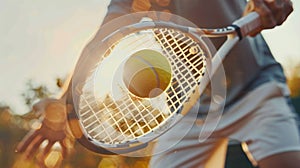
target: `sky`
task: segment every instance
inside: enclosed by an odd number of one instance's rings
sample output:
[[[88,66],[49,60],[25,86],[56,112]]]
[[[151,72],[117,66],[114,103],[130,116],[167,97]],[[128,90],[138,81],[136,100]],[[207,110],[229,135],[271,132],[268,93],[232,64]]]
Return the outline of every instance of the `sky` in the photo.
[[[4,103],[10,106],[15,113],[19,114],[23,114],[28,111],[21,96],[26,89],[25,84],[30,79],[36,83],[46,85],[53,91],[55,90],[55,79],[58,77],[64,77],[72,71],[81,52],[84,47],[91,39],[100,26],[107,7],[109,0],[53,0],[49,1],[43,0],[0,0],[0,18],[1,22],[0,31],[0,75],[1,79],[0,86],[0,103]],[[293,13],[283,25],[274,29],[264,31],[263,33],[274,55],[278,61],[282,63],[288,74],[293,67],[300,63],[300,31],[298,31],[300,26],[300,0],[294,0],[294,7],[295,9]]]

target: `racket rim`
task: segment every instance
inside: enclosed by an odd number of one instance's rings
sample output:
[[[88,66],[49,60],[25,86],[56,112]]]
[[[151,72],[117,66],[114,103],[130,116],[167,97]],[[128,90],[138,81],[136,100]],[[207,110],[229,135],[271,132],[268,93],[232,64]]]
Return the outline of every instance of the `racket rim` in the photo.
[[[175,25],[176,29],[180,29],[187,34],[193,34],[193,37],[198,37],[196,38],[210,36],[214,37],[225,36],[239,36],[239,34],[237,31],[237,27],[231,25],[231,26],[224,28],[224,31],[218,31],[218,29],[205,29],[189,27],[179,25]],[[146,24],[146,28],[148,26],[153,28],[154,27],[161,26],[161,27],[165,26],[169,27],[173,27],[173,25],[168,23],[169,22],[153,21],[144,21],[143,24]],[[125,31],[127,31],[125,30],[131,27],[129,26],[126,27],[121,27],[124,29],[118,29],[114,32],[119,32],[121,33]],[[141,23],[135,23],[135,26],[138,28],[143,28],[145,27],[141,26]],[[102,42],[106,40],[112,38],[109,36],[105,36],[107,37],[103,38]],[[87,132],[84,136],[88,139],[90,138],[88,133]],[[210,32],[215,32],[218,32],[214,34]],[[101,146],[97,146],[95,143],[96,146],[101,148]],[[206,32],[209,32],[211,33],[210,34],[208,33]],[[77,118],[79,121],[78,115]],[[113,34],[115,33],[112,33],[109,35]],[[198,35],[201,34],[201,36]],[[74,112],[76,113],[75,115],[78,113]],[[88,135],[87,137],[85,136]]]

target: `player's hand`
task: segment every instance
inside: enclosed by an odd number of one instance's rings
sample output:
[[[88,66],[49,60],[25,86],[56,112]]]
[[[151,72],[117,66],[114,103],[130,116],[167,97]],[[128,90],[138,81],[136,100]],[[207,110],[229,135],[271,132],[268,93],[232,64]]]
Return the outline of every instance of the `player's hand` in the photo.
[[[33,106],[33,110],[37,113],[42,114],[41,121],[41,127],[30,131],[23,139],[18,145],[16,151],[24,154],[27,159],[33,158],[38,151],[42,153],[40,159],[42,160],[46,159],[47,155],[51,152],[53,146],[57,141],[60,145],[61,149],[61,153],[64,158],[67,154],[68,148],[66,142],[71,142],[67,139],[71,137],[67,130],[67,107],[62,100],[52,99],[44,99]],[[45,147],[41,147],[41,145],[45,140],[49,141]]]
[[[250,35],[253,36],[260,32],[261,30],[266,29],[270,29],[282,24],[287,18],[291,13],[293,10],[293,5],[291,1],[289,0],[250,0],[247,5],[244,11],[244,15],[245,15],[251,12],[256,11],[260,16],[261,21],[262,25],[260,29],[256,32]]]

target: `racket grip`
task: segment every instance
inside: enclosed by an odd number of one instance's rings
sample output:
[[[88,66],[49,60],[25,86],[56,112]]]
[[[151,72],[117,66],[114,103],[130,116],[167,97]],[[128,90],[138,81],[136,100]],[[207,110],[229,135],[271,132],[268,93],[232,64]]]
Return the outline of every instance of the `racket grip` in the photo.
[[[239,33],[240,38],[242,38],[252,33],[254,33],[260,30],[261,26],[261,22],[259,14],[256,12],[251,12],[245,16],[233,22],[233,25],[239,27],[238,33]]]

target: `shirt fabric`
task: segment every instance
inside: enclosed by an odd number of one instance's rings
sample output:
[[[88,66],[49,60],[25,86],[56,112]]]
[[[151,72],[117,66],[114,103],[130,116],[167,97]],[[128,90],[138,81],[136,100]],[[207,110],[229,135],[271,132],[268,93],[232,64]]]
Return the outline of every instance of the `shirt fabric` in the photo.
[[[281,66],[274,58],[269,48],[261,34],[260,34],[255,37],[246,37],[237,44],[226,57],[223,63],[226,76],[226,99],[225,108],[230,107],[233,103],[244,95],[258,86],[271,81],[285,82],[286,80]],[[106,17],[104,19],[103,24],[117,17],[133,12],[152,10],[170,12],[188,19],[200,28],[217,28],[229,25],[235,20],[241,17],[244,9],[247,2],[244,0],[168,0],[111,0]],[[209,97],[207,95],[200,99],[203,108],[198,111],[201,113],[206,113],[209,106]],[[212,39],[213,43],[217,49],[224,41],[224,38]]]

